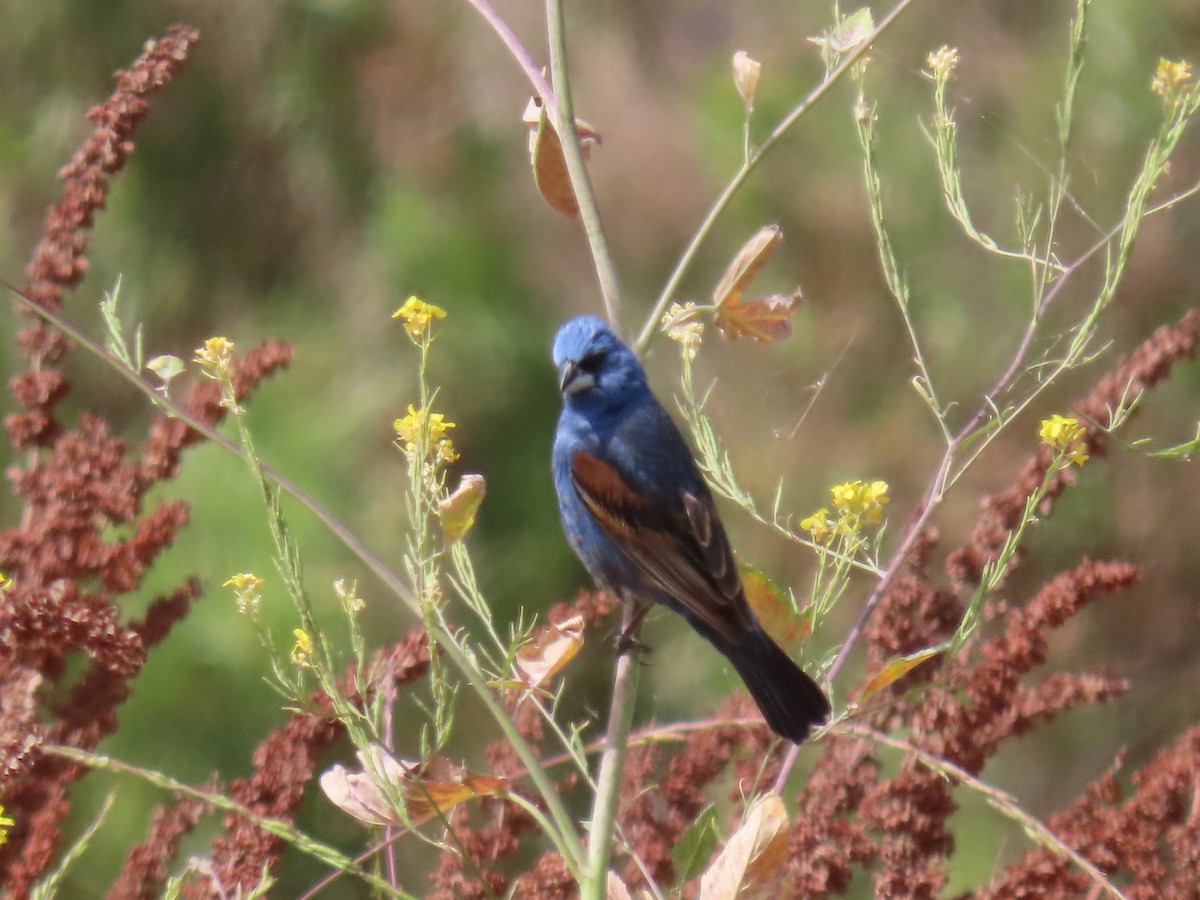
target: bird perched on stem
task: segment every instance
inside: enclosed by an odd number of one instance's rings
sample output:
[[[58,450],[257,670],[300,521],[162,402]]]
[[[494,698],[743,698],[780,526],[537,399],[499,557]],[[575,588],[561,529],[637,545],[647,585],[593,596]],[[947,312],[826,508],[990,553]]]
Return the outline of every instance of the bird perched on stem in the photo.
[[[563,401],[552,454],[554,480],[564,529],[569,542],[596,583],[641,608],[621,641],[625,641],[654,601],[675,610],[733,664],[773,731],[797,744],[830,715],[829,702],[819,687],[764,631],[748,603],[733,555],[710,493],[679,430],[651,392],[641,362],[604,321],[591,315],[568,320],[557,333],[552,353]]]

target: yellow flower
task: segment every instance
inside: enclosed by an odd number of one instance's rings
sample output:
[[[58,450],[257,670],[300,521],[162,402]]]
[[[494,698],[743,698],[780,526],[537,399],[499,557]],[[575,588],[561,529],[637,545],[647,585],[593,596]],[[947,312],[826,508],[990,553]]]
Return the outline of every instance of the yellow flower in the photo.
[[[1161,57],[1151,84],[1151,90],[1163,97],[1165,102],[1172,103],[1192,78],[1192,69],[1190,64],[1185,61],[1173,62]]]
[[[235,344],[222,336],[216,336],[206,340],[204,344],[195,351],[194,362],[199,365],[208,377],[217,378],[227,373],[232,359],[232,354]]]
[[[1040,440],[1053,450],[1062,455],[1070,463],[1081,466],[1090,458],[1086,452],[1085,428],[1074,418],[1055,414],[1041,422],[1039,433]]]
[[[238,611],[243,614],[257,611],[260,600],[259,591],[266,582],[252,573],[239,573],[230,577],[222,586],[233,588],[237,599]]]
[[[2,571],[0,571],[0,590],[7,590],[12,586],[13,582],[12,578]]]
[[[878,524],[882,518],[882,508],[889,500],[887,494],[889,487],[886,482],[879,480],[868,483],[858,480],[837,485],[831,488],[831,496],[834,505],[843,519],[851,519],[856,524],[852,530],[857,530],[857,522],[861,520],[869,524]]]
[[[815,542],[824,543],[833,532],[829,520],[829,511],[827,507],[822,507],[809,516],[801,520],[800,525],[801,529],[809,532]]]
[[[9,829],[15,826],[15,821],[9,817],[4,815],[4,806],[0,803],[0,845],[6,844],[8,837],[8,833]]]
[[[413,452],[420,443],[424,432],[430,449],[442,463],[449,463],[457,460],[458,456],[450,439],[445,436],[448,430],[456,427],[455,423],[446,421],[444,415],[439,413],[431,413],[427,415],[410,404],[406,415],[393,421],[398,440],[406,452]]]
[[[447,314],[444,309],[428,303],[413,294],[391,317],[403,319],[405,329],[413,339],[420,339],[435,317],[439,319],[445,318]]]
[[[927,59],[928,75],[935,80],[940,77],[947,77],[953,73],[959,62],[958,50],[945,45],[938,50],[928,54]]]
[[[681,304],[676,302],[671,304],[661,321],[668,338],[680,344],[689,360],[694,359],[702,339],[704,324],[695,319],[696,304],[691,302]]]
[[[235,591],[242,593],[252,593],[258,591],[265,583],[265,581],[252,573],[240,573],[232,576],[221,586],[226,587],[233,587]]]
[[[296,640],[291,653],[291,662],[298,667],[311,667],[310,661],[314,648],[312,639],[304,629],[296,628],[293,633]]]

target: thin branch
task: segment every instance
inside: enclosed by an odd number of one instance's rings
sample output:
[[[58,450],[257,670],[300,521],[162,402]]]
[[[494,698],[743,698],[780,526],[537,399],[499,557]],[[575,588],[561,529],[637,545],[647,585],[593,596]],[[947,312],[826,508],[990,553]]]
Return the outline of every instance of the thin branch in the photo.
[[[91,768],[118,772],[133,775],[161,789],[197,800],[215,808],[240,816],[264,831],[286,842],[301,852],[341,871],[356,876],[387,896],[409,898],[414,897],[390,884],[384,879],[362,868],[335,848],[314,840],[284,820],[258,815],[248,808],[217,792],[197,789],[157,771],[140,768],[106,756],[69,746],[44,745],[39,748],[48,755],[64,758]]]
[[[607,872],[611,855],[621,777],[631,729],[639,666],[636,648],[620,654],[616,660],[612,700],[597,784],[588,839],[587,877],[581,886],[581,897],[585,900],[605,900]],[[623,608],[621,633],[623,637],[634,619],[636,604],[625,602]]]
[[[580,215],[590,247],[607,315],[612,326],[619,331],[621,302],[618,278],[605,235],[590,179],[579,145],[568,73],[565,25],[561,0],[546,0],[546,8],[552,82],[558,100],[557,117],[553,119],[564,156]]]
[[[1015,822],[1038,844],[1066,857],[1092,879],[1096,887],[1118,900],[1125,900],[1125,895],[1089,860],[1062,840],[1042,822],[1023,810],[1016,798],[1004,791],[977,778],[964,769],[905,741],[863,726],[845,725],[838,730],[902,751],[915,757],[926,766],[944,777],[960,783],[981,794],[992,807]]]

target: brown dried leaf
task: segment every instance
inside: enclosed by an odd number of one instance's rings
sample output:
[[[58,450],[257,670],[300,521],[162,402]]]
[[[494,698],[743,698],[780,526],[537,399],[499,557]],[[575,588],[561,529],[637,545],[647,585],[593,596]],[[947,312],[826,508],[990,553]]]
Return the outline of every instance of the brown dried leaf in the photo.
[[[748,900],[770,896],[786,862],[788,845],[788,818],[784,804],[778,794],[771,792],[759,797],[747,811],[738,829],[701,879],[699,900]]]
[[[379,825],[402,825],[403,821],[387,799],[385,792],[377,786],[368,772],[364,755],[360,752],[358,756],[364,767],[363,771],[352,771],[338,763],[320,776],[319,782],[323,791],[331,802],[352,817],[368,824]],[[373,748],[372,756],[377,771],[387,779],[398,781],[406,777],[405,767],[382,748]]]
[[[606,900],[633,900],[632,896],[628,888],[619,876],[614,871],[608,871],[606,881]]]
[[[580,614],[569,618],[560,623],[550,623],[541,630],[531,643],[519,649],[516,655],[515,664],[526,686],[533,688],[539,688],[565,666],[576,654],[583,644],[584,619]]]
[[[802,299],[799,291],[786,295],[775,295],[743,301],[731,301],[718,308],[716,314],[716,323],[724,338],[731,339],[748,337],[764,343],[769,343],[785,339],[792,334],[791,315]]]
[[[464,474],[456,490],[450,496],[438,502],[438,515],[441,522],[444,540],[447,545],[461,539],[472,528],[486,492],[486,483],[484,477],[478,474]]]
[[[771,580],[761,571],[751,566],[743,564],[740,569],[746,597],[758,621],[773,640],[787,651],[794,652],[800,648],[811,632],[812,623],[809,617],[795,613],[791,603]]]
[[[577,218],[579,210],[559,138],[539,98],[530,99],[522,118],[523,122],[530,127],[529,149],[535,184],[545,200],[556,210],[570,218]],[[576,119],[576,128],[581,155],[585,161],[589,158],[592,146],[601,142],[600,134],[586,122]]]
[[[736,303],[760,271],[783,238],[782,232],[778,225],[768,225],[760,229],[743,247],[735,257],[718,283],[713,295],[713,301],[718,310],[726,303]]]
[[[372,825],[405,825],[405,820],[388,798],[388,791],[373,779],[380,777],[394,791],[398,789],[404,801],[409,821],[417,825],[449,810],[455,805],[475,798],[504,792],[508,788],[506,779],[471,772],[452,766],[443,759],[435,759],[420,772],[416,764],[397,760],[382,747],[374,746],[370,752],[370,764],[362,751],[358,755],[364,771],[353,772],[338,763],[320,777],[320,784],[330,801],[352,817]]]

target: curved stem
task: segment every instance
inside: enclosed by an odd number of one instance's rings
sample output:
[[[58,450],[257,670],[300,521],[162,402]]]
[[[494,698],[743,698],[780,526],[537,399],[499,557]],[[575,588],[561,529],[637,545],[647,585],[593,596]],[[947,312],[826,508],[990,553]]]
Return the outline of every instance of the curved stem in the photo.
[[[541,99],[550,119],[557,129],[558,115],[558,103],[554,92],[527,50],[509,26],[486,0],[467,0],[485,19],[508,49],[530,82],[535,92]]]

